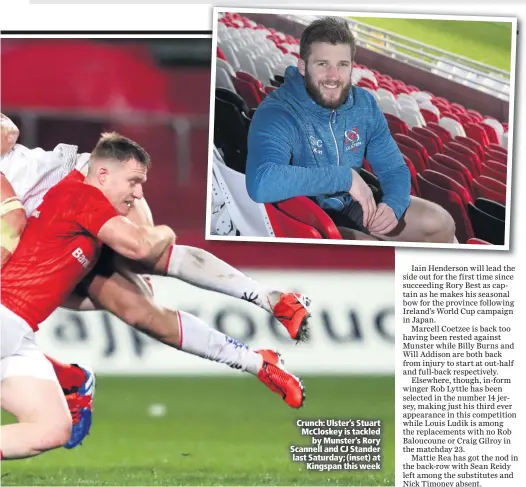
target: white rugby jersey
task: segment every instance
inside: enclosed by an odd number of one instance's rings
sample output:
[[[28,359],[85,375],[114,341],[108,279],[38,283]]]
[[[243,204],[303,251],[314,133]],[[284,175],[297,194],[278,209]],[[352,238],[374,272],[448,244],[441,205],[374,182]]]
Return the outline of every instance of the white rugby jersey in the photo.
[[[77,157],[78,147],[73,145],[59,144],[51,151],[45,151],[41,148],[31,149],[17,143],[11,151],[0,159],[0,170],[12,186],[15,193],[22,203],[29,218],[32,213],[38,207],[47,191],[59,182],[76,167],[79,171],[89,158],[84,155]]]

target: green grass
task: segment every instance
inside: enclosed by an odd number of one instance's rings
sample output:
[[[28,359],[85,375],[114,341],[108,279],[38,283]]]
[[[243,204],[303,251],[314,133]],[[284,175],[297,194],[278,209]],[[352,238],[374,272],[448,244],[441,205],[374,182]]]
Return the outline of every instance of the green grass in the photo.
[[[290,408],[253,378],[127,378],[99,377],[92,432],[83,445],[73,450],[58,449],[30,459],[2,463],[2,485],[310,485],[394,485],[394,377],[304,377],[307,398],[304,408],[296,410]],[[375,472],[307,472],[302,464],[291,463],[288,447],[292,444],[306,444],[307,440],[301,437],[294,421],[299,418],[376,418],[384,420],[383,443],[383,470]],[[167,409],[165,417],[150,417],[146,412],[152,403],[163,403]],[[3,413],[1,421],[10,422],[11,418]]]
[[[357,21],[389,31],[427,44],[489,65],[497,68],[509,71],[511,63],[511,46],[512,26],[511,22],[486,22],[468,21],[401,19],[352,17]]]

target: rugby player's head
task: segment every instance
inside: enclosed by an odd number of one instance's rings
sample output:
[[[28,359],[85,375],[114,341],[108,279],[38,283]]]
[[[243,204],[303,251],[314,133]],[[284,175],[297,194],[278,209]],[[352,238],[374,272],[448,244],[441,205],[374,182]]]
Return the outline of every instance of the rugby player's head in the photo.
[[[132,140],[114,132],[102,134],[97,144],[91,153],[88,172],[85,181],[94,185],[100,189],[120,214],[127,215],[135,199],[143,198],[143,186],[147,178],[147,172],[151,164],[150,156],[142,147]]]
[[[305,80],[305,87],[312,98],[320,105],[325,108],[335,109],[345,103],[352,85],[351,78],[353,61],[356,50],[356,43],[353,35],[346,20],[338,17],[326,17],[314,21],[303,32],[300,41],[300,58],[298,62],[298,68]]]

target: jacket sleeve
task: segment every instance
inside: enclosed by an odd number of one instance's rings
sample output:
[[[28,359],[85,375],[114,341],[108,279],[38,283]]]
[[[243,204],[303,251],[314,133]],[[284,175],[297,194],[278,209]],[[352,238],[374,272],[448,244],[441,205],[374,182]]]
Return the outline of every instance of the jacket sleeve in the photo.
[[[253,200],[259,203],[270,203],[284,200],[297,196],[314,196],[322,194],[330,194],[342,191],[349,191],[352,184],[352,174],[349,167],[330,166],[322,167],[304,167],[289,165],[295,144],[303,143],[297,135],[292,115],[279,107],[262,105],[256,111],[250,126],[248,137],[248,152],[246,170],[246,180],[247,192]]]
[[[392,137],[386,120],[375,100],[371,99],[373,105],[372,130],[372,134],[366,149],[366,157],[379,180],[383,193],[383,197],[382,202],[389,206],[394,212],[397,219],[399,220],[408,207],[410,202],[411,180],[410,172],[396,143]]]

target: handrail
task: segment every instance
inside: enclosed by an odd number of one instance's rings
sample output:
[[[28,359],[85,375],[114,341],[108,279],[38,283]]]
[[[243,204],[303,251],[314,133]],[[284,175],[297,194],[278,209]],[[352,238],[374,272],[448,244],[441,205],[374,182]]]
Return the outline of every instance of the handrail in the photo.
[[[354,18],[349,18],[350,27],[357,35],[357,44],[367,49],[373,48],[388,56],[418,67],[434,74],[451,79],[458,83],[466,85],[477,90],[496,95],[497,97],[509,100],[510,84],[510,72],[483,63],[409,38],[359,21]],[[307,25],[320,16],[305,16],[287,15],[286,17],[303,25]],[[462,72],[451,72],[444,64],[460,70]],[[493,84],[488,86],[488,81]]]

